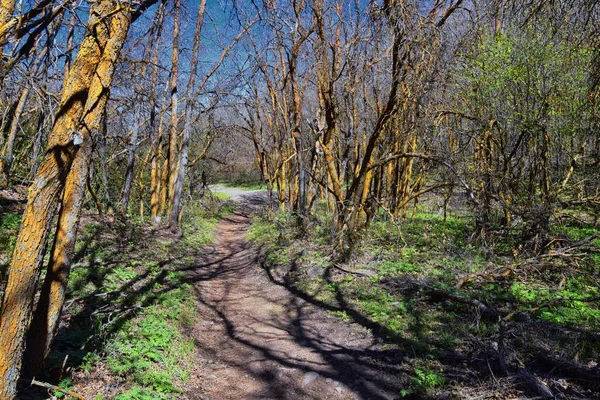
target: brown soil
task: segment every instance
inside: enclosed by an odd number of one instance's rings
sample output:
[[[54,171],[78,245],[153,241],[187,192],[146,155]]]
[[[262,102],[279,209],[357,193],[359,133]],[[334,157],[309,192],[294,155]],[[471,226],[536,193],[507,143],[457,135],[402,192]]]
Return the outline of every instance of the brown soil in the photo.
[[[244,199],[240,212],[220,221],[215,244],[191,275],[199,305],[198,312],[199,318],[192,333],[198,353],[198,363],[193,372],[193,378],[183,397],[193,399],[384,399],[399,397],[398,376],[402,374],[392,361],[383,363],[381,357],[385,352],[369,332],[359,325],[347,323],[311,305],[269,277],[257,261],[256,253],[244,238],[249,224],[249,204],[258,199],[253,195]]]

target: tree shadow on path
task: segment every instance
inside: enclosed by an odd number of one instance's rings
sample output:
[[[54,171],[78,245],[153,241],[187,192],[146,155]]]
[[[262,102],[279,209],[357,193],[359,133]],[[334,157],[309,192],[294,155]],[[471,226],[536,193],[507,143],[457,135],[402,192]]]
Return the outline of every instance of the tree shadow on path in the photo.
[[[400,367],[404,355],[401,351],[385,348],[377,336],[369,332],[373,325],[369,320],[357,325],[345,323],[324,310],[335,311],[329,306],[323,304],[273,276],[268,269],[261,268],[256,253],[243,237],[249,222],[246,208],[239,213],[226,218],[220,224],[215,253],[189,272],[200,307],[199,313],[205,324],[196,331],[196,344],[207,356],[218,359],[218,380],[239,379],[230,385],[217,384],[224,398],[236,398],[235,391],[243,398],[312,399],[335,398],[386,399],[399,398],[402,390],[408,387],[407,372]],[[246,205],[261,204],[265,201],[250,200]],[[243,391],[242,385],[253,387],[251,391]]]

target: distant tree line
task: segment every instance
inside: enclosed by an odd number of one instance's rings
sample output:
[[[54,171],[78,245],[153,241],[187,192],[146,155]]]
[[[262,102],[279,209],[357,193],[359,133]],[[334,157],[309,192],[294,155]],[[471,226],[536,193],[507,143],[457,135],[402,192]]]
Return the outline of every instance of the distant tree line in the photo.
[[[248,38],[247,50],[254,56],[254,67],[247,70],[247,101],[236,109],[243,121],[238,128],[254,141],[256,160],[266,182],[283,208],[291,207],[302,225],[319,201],[323,200],[333,215],[333,233],[344,255],[373,218],[402,219],[423,194],[434,191],[442,195],[444,212],[453,195],[468,203],[476,218],[478,230],[483,236],[491,227],[523,227],[524,237],[539,247],[545,239],[554,209],[576,206],[597,214],[600,197],[597,169],[600,161],[600,142],[598,134],[598,4],[590,1],[434,1],[335,2],[318,1],[266,2],[262,17],[268,35]]]

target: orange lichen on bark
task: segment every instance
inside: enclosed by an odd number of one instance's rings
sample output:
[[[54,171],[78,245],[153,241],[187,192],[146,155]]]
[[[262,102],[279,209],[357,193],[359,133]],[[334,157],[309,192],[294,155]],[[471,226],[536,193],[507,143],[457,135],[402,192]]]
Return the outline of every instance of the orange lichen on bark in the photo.
[[[14,9],[17,0],[0,0],[0,40],[4,39],[6,32],[10,29],[9,25]]]
[[[104,0],[93,4],[91,9],[87,33],[82,42],[80,49],[63,87],[63,95],[49,139],[45,158],[29,191],[27,204],[8,274],[8,280],[0,311],[0,398],[13,398],[16,394],[16,384],[21,366],[26,332],[30,324],[36,284],[41,268],[49,234],[62,189],[65,213],[77,213],[76,206],[82,191],[79,185],[84,185],[87,178],[87,169],[83,170],[80,162],[89,162],[85,159],[91,136],[91,131],[99,126],[101,112],[104,107],[115,66],[130,23],[130,14],[113,0]],[[53,251],[50,273],[69,265],[69,250],[73,247],[78,217],[61,213],[61,217]],[[46,317],[46,329],[57,321],[61,306],[55,299]],[[64,281],[57,284],[62,288],[52,295],[64,298]]]

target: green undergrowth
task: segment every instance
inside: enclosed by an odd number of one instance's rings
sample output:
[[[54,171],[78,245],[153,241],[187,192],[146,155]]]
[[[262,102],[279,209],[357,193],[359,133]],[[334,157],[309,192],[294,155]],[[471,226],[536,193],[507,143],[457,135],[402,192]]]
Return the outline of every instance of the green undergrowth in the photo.
[[[397,346],[412,355],[406,362],[412,374],[408,379],[410,386],[400,395],[432,396],[452,383],[437,360],[452,354],[464,354],[476,343],[497,340],[500,324],[485,318],[473,307],[457,302],[433,298],[411,283],[417,281],[447,293],[481,301],[504,315],[526,313],[530,320],[556,324],[584,332],[596,332],[600,326],[600,291],[598,286],[599,268],[596,251],[600,243],[592,242],[593,248],[578,256],[574,264],[560,262],[545,269],[537,264],[532,267],[528,264],[505,278],[492,280],[475,278],[458,288],[458,284],[464,277],[500,271],[535,255],[518,254],[518,233],[490,236],[483,240],[476,236],[472,219],[457,214],[446,218],[421,206],[412,217],[400,222],[381,220],[373,222],[355,250],[353,259],[342,267],[347,271],[357,271],[355,275],[333,267],[334,254],[332,248],[328,217],[321,215],[313,216],[305,235],[298,235],[294,216],[286,212],[254,219],[247,236],[262,251],[267,269],[285,274],[288,283],[319,305],[324,305],[342,320],[362,324],[391,346]],[[575,340],[567,345],[557,337],[543,338],[543,350],[531,350],[539,345],[533,338],[531,343],[518,342],[519,350],[532,357],[537,351],[556,352],[570,361],[584,357],[591,361],[600,354],[599,341]],[[560,233],[569,244],[599,232],[598,227],[561,227]],[[315,270],[323,273],[315,278]],[[280,266],[287,266],[283,273]]]
[[[189,380],[194,358],[194,344],[187,333],[193,326],[197,317],[194,292],[188,281],[187,270],[196,265],[195,257],[203,245],[212,242],[219,214],[208,213],[203,206],[189,211],[184,218],[181,236],[176,236],[169,231],[133,222],[93,223],[83,227],[77,246],[76,262],[70,276],[65,315],[69,322],[59,333],[47,370],[61,369],[66,357],[66,369],[72,371],[73,386],[77,387],[90,380],[103,380],[108,375],[115,389],[101,395],[97,398],[132,399],[170,399],[182,392]],[[48,375],[48,381],[56,379]]]
[[[8,251],[11,251],[14,245],[21,221],[21,215],[14,213],[7,212],[5,213],[0,213],[0,252],[4,253]]]
[[[214,191],[211,193],[213,197],[220,201],[229,201],[231,198],[231,196],[227,193],[216,191]]]
[[[0,212],[0,280],[3,279],[5,270],[12,253],[19,229],[21,221],[21,215],[16,213],[6,212]]]
[[[253,179],[240,179],[236,180],[224,180],[217,183],[227,187],[244,189],[247,190],[267,190],[267,187],[265,183],[259,180]]]
[[[170,293],[158,296],[153,305],[143,310],[132,320],[126,322],[107,343],[105,350],[107,368],[117,376],[125,377],[136,385],[140,385],[114,398],[120,399],[149,398],[170,398],[171,394],[181,392],[181,388],[188,382],[191,360],[190,356],[194,348],[193,342],[182,334],[182,328],[188,328],[193,324],[194,308],[193,298],[189,285],[183,283]],[[143,387],[150,397],[140,397],[142,392],[134,396]]]

